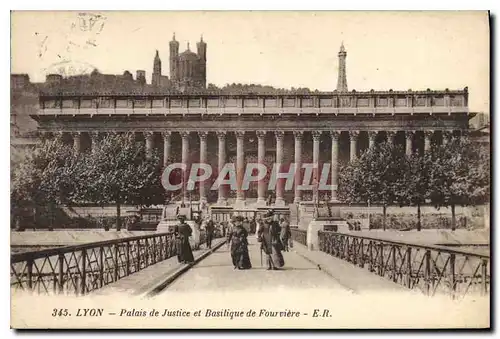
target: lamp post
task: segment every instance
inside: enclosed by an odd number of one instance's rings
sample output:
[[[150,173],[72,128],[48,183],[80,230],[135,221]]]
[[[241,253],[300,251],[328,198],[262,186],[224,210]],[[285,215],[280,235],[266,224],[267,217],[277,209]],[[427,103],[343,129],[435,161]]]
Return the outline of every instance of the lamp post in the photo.
[[[193,191],[189,190],[189,208],[191,212],[190,213],[192,217],[192,210],[193,212],[192,203],[192,192]],[[191,178],[189,181],[188,179],[188,183],[187,187],[191,187],[192,185],[194,188],[194,182]]]
[[[370,204],[370,200],[369,198],[367,202],[368,206],[368,228],[370,231],[370,225],[371,215]]]
[[[192,198],[192,192],[193,191],[189,190],[189,208],[190,218],[194,223],[193,235],[193,239],[195,243],[195,249],[199,249],[200,245],[200,226],[197,219],[195,220],[193,215]],[[188,185],[189,189],[192,185],[194,188],[194,181],[190,179],[189,181],[188,179]]]
[[[317,178],[314,178],[313,185],[313,201],[315,214],[315,218],[318,218],[319,216],[319,190]]]
[[[184,201],[186,187],[185,185],[184,172],[182,172],[181,175],[182,190],[182,194],[181,207],[184,206],[185,206],[185,199]]]

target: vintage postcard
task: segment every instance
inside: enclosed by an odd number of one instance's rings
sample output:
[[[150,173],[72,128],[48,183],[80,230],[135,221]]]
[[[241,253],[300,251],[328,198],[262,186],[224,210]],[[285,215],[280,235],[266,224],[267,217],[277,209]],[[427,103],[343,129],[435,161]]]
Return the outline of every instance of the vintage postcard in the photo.
[[[356,329],[490,328],[490,161],[489,13],[485,11],[398,12],[270,11],[143,12],[15,11],[11,13],[11,190],[10,265],[11,327],[17,329]]]

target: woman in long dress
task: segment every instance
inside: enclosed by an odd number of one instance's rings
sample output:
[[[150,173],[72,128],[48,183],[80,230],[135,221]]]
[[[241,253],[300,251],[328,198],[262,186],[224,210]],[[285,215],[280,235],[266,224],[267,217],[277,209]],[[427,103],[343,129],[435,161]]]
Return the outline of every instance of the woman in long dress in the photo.
[[[189,240],[189,238],[192,234],[192,230],[190,226],[185,222],[186,217],[182,215],[178,216],[180,223],[174,227],[174,234],[176,241],[177,253],[178,263],[190,263],[194,262],[194,258]]]
[[[230,249],[232,261],[234,269],[238,269],[243,270],[252,268],[248,250],[248,239],[247,241],[248,234],[247,230],[243,227],[242,223],[243,219],[237,216],[233,227],[228,235],[228,242],[230,242]]]

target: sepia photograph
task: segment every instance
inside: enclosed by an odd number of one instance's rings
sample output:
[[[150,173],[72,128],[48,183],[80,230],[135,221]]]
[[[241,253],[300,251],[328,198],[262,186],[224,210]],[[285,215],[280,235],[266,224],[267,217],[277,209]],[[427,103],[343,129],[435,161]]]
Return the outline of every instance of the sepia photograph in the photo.
[[[491,264],[490,253],[491,148],[490,123],[490,13],[485,11],[11,11],[10,122],[10,326],[14,329],[490,329]]]

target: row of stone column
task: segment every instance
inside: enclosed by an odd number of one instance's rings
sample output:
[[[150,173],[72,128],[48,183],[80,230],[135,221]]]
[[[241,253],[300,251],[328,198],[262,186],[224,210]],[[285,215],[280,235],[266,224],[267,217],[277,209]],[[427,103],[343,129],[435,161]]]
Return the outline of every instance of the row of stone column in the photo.
[[[147,156],[151,156],[154,148],[154,132],[150,131],[143,132],[145,138],[146,146],[146,150]],[[71,132],[73,139],[73,144],[75,151],[80,152],[82,149],[82,132]],[[88,133],[91,139],[92,144],[95,144],[98,140],[99,136],[102,132],[93,131]],[[62,136],[64,132],[59,134],[59,136]],[[164,132],[167,133],[170,135],[170,132]]]
[[[245,169],[244,158],[244,139],[245,131],[236,131],[236,174],[238,186],[236,194],[236,204],[244,204],[245,196],[241,186]],[[331,183],[332,187],[331,200],[337,200],[338,171],[339,141],[341,131],[331,131],[332,144],[331,151]],[[319,144],[322,131],[312,131],[313,143],[313,163],[315,167],[313,177],[315,181],[319,180]],[[218,167],[219,171],[223,168],[226,162],[226,131],[217,131],[218,143]],[[294,162],[297,169],[302,168],[302,147],[303,131],[293,131],[295,142]],[[279,170],[283,164],[284,146],[284,131],[275,131],[276,143],[276,166]],[[258,147],[257,163],[264,164],[266,131],[257,131]],[[208,132],[198,132],[200,140],[200,163],[207,163],[207,138]],[[182,144],[182,163],[187,164],[189,151],[189,132],[181,132]],[[164,165],[167,166],[171,147],[171,132],[163,132],[164,142]],[[353,161],[356,157],[356,153],[359,131],[350,131],[350,157]],[[301,202],[301,191],[297,188],[300,184],[301,171],[295,170],[295,180],[294,203]],[[257,203],[265,203],[266,191],[266,183],[262,179],[258,183],[258,196]],[[276,205],[284,205],[283,183],[278,181],[276,188]],[[411,156],[414,131],[406,131],[406,153]],[[430,150],[432,131],[425,131],[425,150]],[[218,204],[225,204],[226,200],[224,188],[220,186],[218,194]],[[369,131],[369,147],[373,147],[378,132]],[[200,188],[200,201],[206,201],[206,187],[202,184]],[[396,132],[387,132],[388,140],[394,143]],[[153,145],[147,141],[147,149],[152,151]],[[317,190],[313,194],[313,199],[317,199]],[[187,193],[184,189],[185,199],[187,199]]]
[[[245,131],[235,131],[237,144],[236,149],[236,173],[238,188],[236,194],[236,204],[244,204],[245,194],[241,187],[245,170],[244,157],[244,141]],[[331,196],[332,201],[337,201],[338,170],[339,166],[339,142],[341,131],[330,131],[331,141],[331,183],[332,187]],[[319,156],[321,131],[312,131],[313,145],[313,183],[319,181]],[[216,131],[218,142],[218,171],[222,169],[226,163],[226,131]],[[294,139],[294,161],[297,169],[302,168],[302,143],[304,131],[293,131]],[[274,131],[276,142],[276,166],[279,170],[283,164],[284,148],[284,131]],[[189,159],[189,131],[181,131],[182,149],[181,162],[188,165]],[[169,165],[171,154],[171,131],[162,131],[164,142],[164,166]],[[266,131],[257,131],[256,135],[258,139],[258,163],[264,164]],[[200,163],[207,163],[207,131],[197,132],[200,139]],[[349,131],[350,145],[350,159],[355,161],[358,140],[360,131]],[[144,134],[146,145],[146,154],[150,157],[154,148],[154,132],[147,130]],[[294,203],[302,201],[301,191],[298,187],[301,179],[301,172],[296,169],[294,183]],[[275,205],[284,205],[284,189],[282,181],[277,181]],[[261,179],[258,183],[258,203],[265,203],[266,191],[266,183]],[[411,156],[413,148],[412,142],[415,131],[406,131],[406,154]],[[429,150],[431,146],[431,141],[434,131],[424,130],[425,139],[424,150]],[[75,150],[81,151],[81,132],[75,132],[73,136]],[[225,204],[227,199],[224,188],[220,185],[218,195],[218,204]],[[378,131],[368,131],[369,147],[374,146]],[[200,201],[207,201],[206,189],[206,185],[200,184],[199,189]],[[387,131],[387,141],[394,143],[397,131]],[[97,141],[98,132],[90,133],[93,143]],[[452,134],[445,131],[443,137],[444,143]],[[318,192],[313,190],[313,201],[317,198]],[[183,190],[184,197],[187,201],[187,190]],[[186,172],[182,183],[186,186]]]

